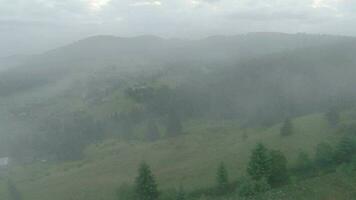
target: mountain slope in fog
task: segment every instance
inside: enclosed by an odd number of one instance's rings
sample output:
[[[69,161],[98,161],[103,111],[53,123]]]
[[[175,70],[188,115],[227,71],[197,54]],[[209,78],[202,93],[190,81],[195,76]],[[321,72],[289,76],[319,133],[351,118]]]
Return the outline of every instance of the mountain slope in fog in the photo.
[[[75,112],[84,112],[94,119],[106,124],[114,124],[115,129],[111,125],[104,126],[106,133],[120,135],[126,127],[116,127],[127,122],[115,119],[113,115],[139,115],[140,121],[135,121],[133,129],[138,129],[150,120],[151,113],[146,113],[142,103],[137,103],[125,95],[125,91],[135,85],[157,88],[168,85],[173,93],[179,97],[176,105],[166,102],[166,106],[179,110],[183,121],[194,119],[237,119],[249,126],[274,124],[288,117],[298,116],[318,112],[323,112],[333,106],[348,106],[355,98],[353,90],[356,86],[356,82],[353,76],[356,72],[356,51],[354,38],[327,36],[275,34],[262,33],[239,36],[217,36],[195,41],[177,40],[167,40],[151,36],[145,36],[131,39],[108,36],[92,37],[38,56],[25,64],[0,72],[0,105],[2,117],[0,135],[25,135],[38,134],[50,119],[57,120],[54,116],[65,118]],[[157,98],[153,103],[162,107],[165,98]],[[166,116],[162,115],[154,117],[162,121]],[[12,124],[26,128],[13,128]],[[2,140],[6,144],[11,144],[6,140]],[[138,135],[142,135],[142,131],[138,131]],[[181,108],[181,101],[185,107]]]
[[[161,190],[177,188],[182,183],[187,191],[213,186],[216,168],[221,161],[227,164],[231,181],[245,173],[250,152],[257,142],[263,141],[270,148],[283,151],[287,155],[290,164],[294,164],[298,153],[302,150],[313,156],[317,144],[321,142],[335,142],[340,136],[328,127],[323,115],[316,114],[299,118],[294,120],[296,131],[294,135],[286,138],[280,137],[279,130],[280,124],[264,129],[255,128],[251,129],[242,129],[236,121],[214,121],[201,123],[197,121],[188,125],[186,129],[188,134],[178,138],[150,143],[140,141],[124,142],[117,140],[109,140],[96,145],[92,145],[86,149],[86,156],[82,161],[57,163],[52,165],[37,163],[16,169],[24,171],[21,176],[17,176],[15,180],[21,180],[20,187],[24,193],[24,198],[29,200],[50,198],[54,200],[68,199],[89,200],[94,200],[102,198],[106,200],[116,200],[115,192],[121,184],[132,184],[136,175],[137,166],[143,159],[151,165]],[[247,137],[243,136],[247,133]]]
[[[259,56],[301,48],[344,41],[354,40],[346,37],[303,35],[305,34],[293,35],[274,33],[257,33],[253,34],[234,36],[217,36],[199,40],[164,39],[152,36],[144,36],[132,38],[123,38],[111,36],[97,36],[81,40],[72,44],[35,56],[29,60],[21,61],[17,68],[12,68],[0,74],[1,79],[0,94],[5,95],[39,86],[63,79],[64,77],[69,76],[96,71],[109,66],[114,67],[123,72],[136,72],[144,70],[162,69],[172,66],[180,67],[184,66],[193,67],[213,67],[231,65],[243,59],[259,57]]]

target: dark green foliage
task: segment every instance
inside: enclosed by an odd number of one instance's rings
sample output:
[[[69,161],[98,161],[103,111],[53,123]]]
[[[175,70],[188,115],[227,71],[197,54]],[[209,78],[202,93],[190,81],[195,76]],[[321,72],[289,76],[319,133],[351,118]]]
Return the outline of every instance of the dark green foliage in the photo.
[[[318,144],[316,148],[315,158],[315,162],[318,168],[324,169],[332,166],[334,162],[334,151],[331,145],[330,145],[326,143],[320,143],[322,144]]]
[[[271,187],[266,178],[263,178],[261,179],[257,181],[256,181],[255,185],[255,189],[256,193],[261,193],[266,192],[271,189]]]
[[[225,163],[221,163],[218,168],[216,178],[217,188],[217,192],[219,195],[223,195],[227,193],[229,189],[229,185],[228,174],[227,170],[224,164]]]
[[[346,136],[341,139],[336,148],[335,155],[335,161],[340,164],[341,163],[346,162],[350,162],[354,152],[355,152],[356,148],[355,141],[351,138]]]
[[[155,141],[159,139],[160,137],[160,135],[159,130],[155,121],[151,120],[150,120],[147,125],[146,139],[149,141]]]
[[[289,181],[289,173],[287,167],[287,160],[283,153],[279,151],[272,151],[270,152],[271,160],[271,173],[269,177],[268,182],[271,186],[280,186],[288,183]]]
[[[282,136],[287,136],[292,135],[294,131],[293,129],[293,125],[291,120],[290,119],[286,119],[283,124],[280,130],[281,137]]]
[[[252,152],[247,170],[247,173],[251,176],[253,180],[259,180],[263,178],[264,178],[268,179],[270,175],[271,171],[271,159],[269,153],[267,149],[263,144],[259,143]]]
[[[239,185],[237,190],[239,195],[239,196],[246,197],[254,195],[256,193],[255,188],[255,181],[252,180],[248,178],[244,178],[240,180],[239,181]]]
[[[7,185],[9,200],[21,200],[23,199],[21,194],[19,190],[17,188],[15,184],[10,180],[8,180]]]
[[[340,119],[340,115],[338,111],[335,109],[331,109],[326,113],[325,114],[325,118],[327,119],[328,123],[330,126],[331,127],[336,127],[339,123]]]
[[[271,189],[270,185],[269,185],[267,180],[264,178],[261,179],[257,181],[256,180],[252,180],[248,178],[244,178],[238,181],[239,183],[237,191],[240,197],[247,197],[255,195],[259,193],[267,192],[267,191]]]
[[[298,156],[294,168],[293,166],[293,171],[295,172],[297,176],[303,177],[307,177],[312,176],[314,172],[314,168],[313,163],[310,158],[308,154],[304,152],[300,152]]]
[[[159,194],[156,182],[154,177],[149,167],[146,163],[141,163],[140,167],[139,168],[139,174],[135,181],[136,191],[137,200],[157,200],[159,195]]]

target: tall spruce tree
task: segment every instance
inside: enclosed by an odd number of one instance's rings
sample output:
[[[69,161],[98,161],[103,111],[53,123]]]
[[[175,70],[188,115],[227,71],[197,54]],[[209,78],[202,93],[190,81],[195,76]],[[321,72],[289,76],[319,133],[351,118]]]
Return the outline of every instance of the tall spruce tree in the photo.
[[[247,171],[247,172],[251,177],[252,179],[257,180],[264,178],[268,179],[270,175],[271,171],[271,158],[267,149],[263,144],[259,143],[252,152],[248,166]]]
[[[216,179],[217,185],[217,193],[220,195],[226,194],[228,190],[229,185],[228,174],[227,170],[224,163],[222,162],[221,162],[218,168],[217,173]]]
[[[292,122],[289,118],[285,120],[280,130],[281,137],[282,136],[287,136],[292,135],[294,131],[293,128],[293,124]]]
[[[156,182],[152,173],[149,166],[144,162],[140,165],[138,172],[139,172],[138,178],[137,176],[135,183],[136,183],[136,191],[137,199],[140,200],[157,200],[159,195],[159,194]]]

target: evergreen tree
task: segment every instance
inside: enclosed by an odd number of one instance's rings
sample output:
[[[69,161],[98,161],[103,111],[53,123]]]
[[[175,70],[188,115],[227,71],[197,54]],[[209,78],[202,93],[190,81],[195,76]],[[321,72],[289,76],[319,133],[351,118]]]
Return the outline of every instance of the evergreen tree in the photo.
[[[289,118],[287,119],[286,119],[280,130],[281,137],[282,136],[288,136],[293,134],[293,126],[292,122]]]
[[[216,182],[217,180],[217,191],[219,195],[221,195],[225,194],[228,190],[229,184],[228,177],[228,173],[226,168],[224,164],[225,163],[221,163],[218,168],[217,173]]]
[[[335,157],[336,162],[341,163],[346,162],[350,162],[354,152],[356,148],[355,143],[352,139],[346,136],[342,138],[336,148]]]
[[[18,190],[15,184],[10,180],[8,180],[7,185],[8,190],[9,200],[22,200],[22,196],[20,192]]]
[[[157,200],[159,195],[156,182],[152,173],[149,167],[146,163],[143,162],[140,166],[139,169],[139,174],[137,178],[136,179],[136,193],[138,200]]]
[[[178,191],[177,194],[176,200],[186,200],[186,195],[184,190],[182,186],[180,186]]]
[[[338,111],[336,109],[332,109],[330,110],[326,113],[325,114],[325,118],[327,119],[328,123],[331,127],[336,127],[338,124],[340,120],[340,116]]]
[[[283,153],[279,151],[272,151],[270,152],[271,158],[271,172],[268,182],[271,186],[278,186],[286,184],[289,182],[289,175],[287,167],[287,160]]]
[[[315,157],[315,161],[316,165],[320,168],[325,168],[330,167],[333,163],[334,155],[334,151],[332,147],[329,144],[325,143],[321,143],[317,145],[316,150]]]
[[[264,178],[268,179],[270,175],[271,171],[271,159],[268,151],[264,145],[260,143],[259,143],[254,150],[253,150],[247,170],[248,174],[255,180],[259,180],[263,178]]]
[[[156,123],[152,120],[148,122],[147,126],[147,130],[146,137],[148,141],[154,141],[158,140],[160,136],[159,131],[159,130]]]

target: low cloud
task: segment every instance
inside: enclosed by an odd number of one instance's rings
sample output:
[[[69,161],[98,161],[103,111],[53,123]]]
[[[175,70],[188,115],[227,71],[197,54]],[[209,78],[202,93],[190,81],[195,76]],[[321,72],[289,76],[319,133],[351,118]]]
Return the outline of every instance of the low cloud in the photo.
[[[218,34],[235,34],[249,32],[268,31],[324,33],[335,34],[356,35],[356,29],[354,25],[356,21],[356,2],[348,0],[240,0],[118,0],[0,0],[0,43],[14,39],[12,37],[20,32],[23,36],[16,38],[17,43],[28,44],[30,40],[35,44],[45,44],[41,47],[37,45],[16,45],[0,47],[0,57],[9,52],[15,53],[32,52],[31,46],[44,50],[55,47],[47,44],[65,44],[89,35],[104,34],[111,34],[125,36],[132,36],[142,34],[154,34],[165,37],[203,37]],[[43,42],[35,41],[39,38],[51,40]],[[45,37],[36,37],[46,33]]]

